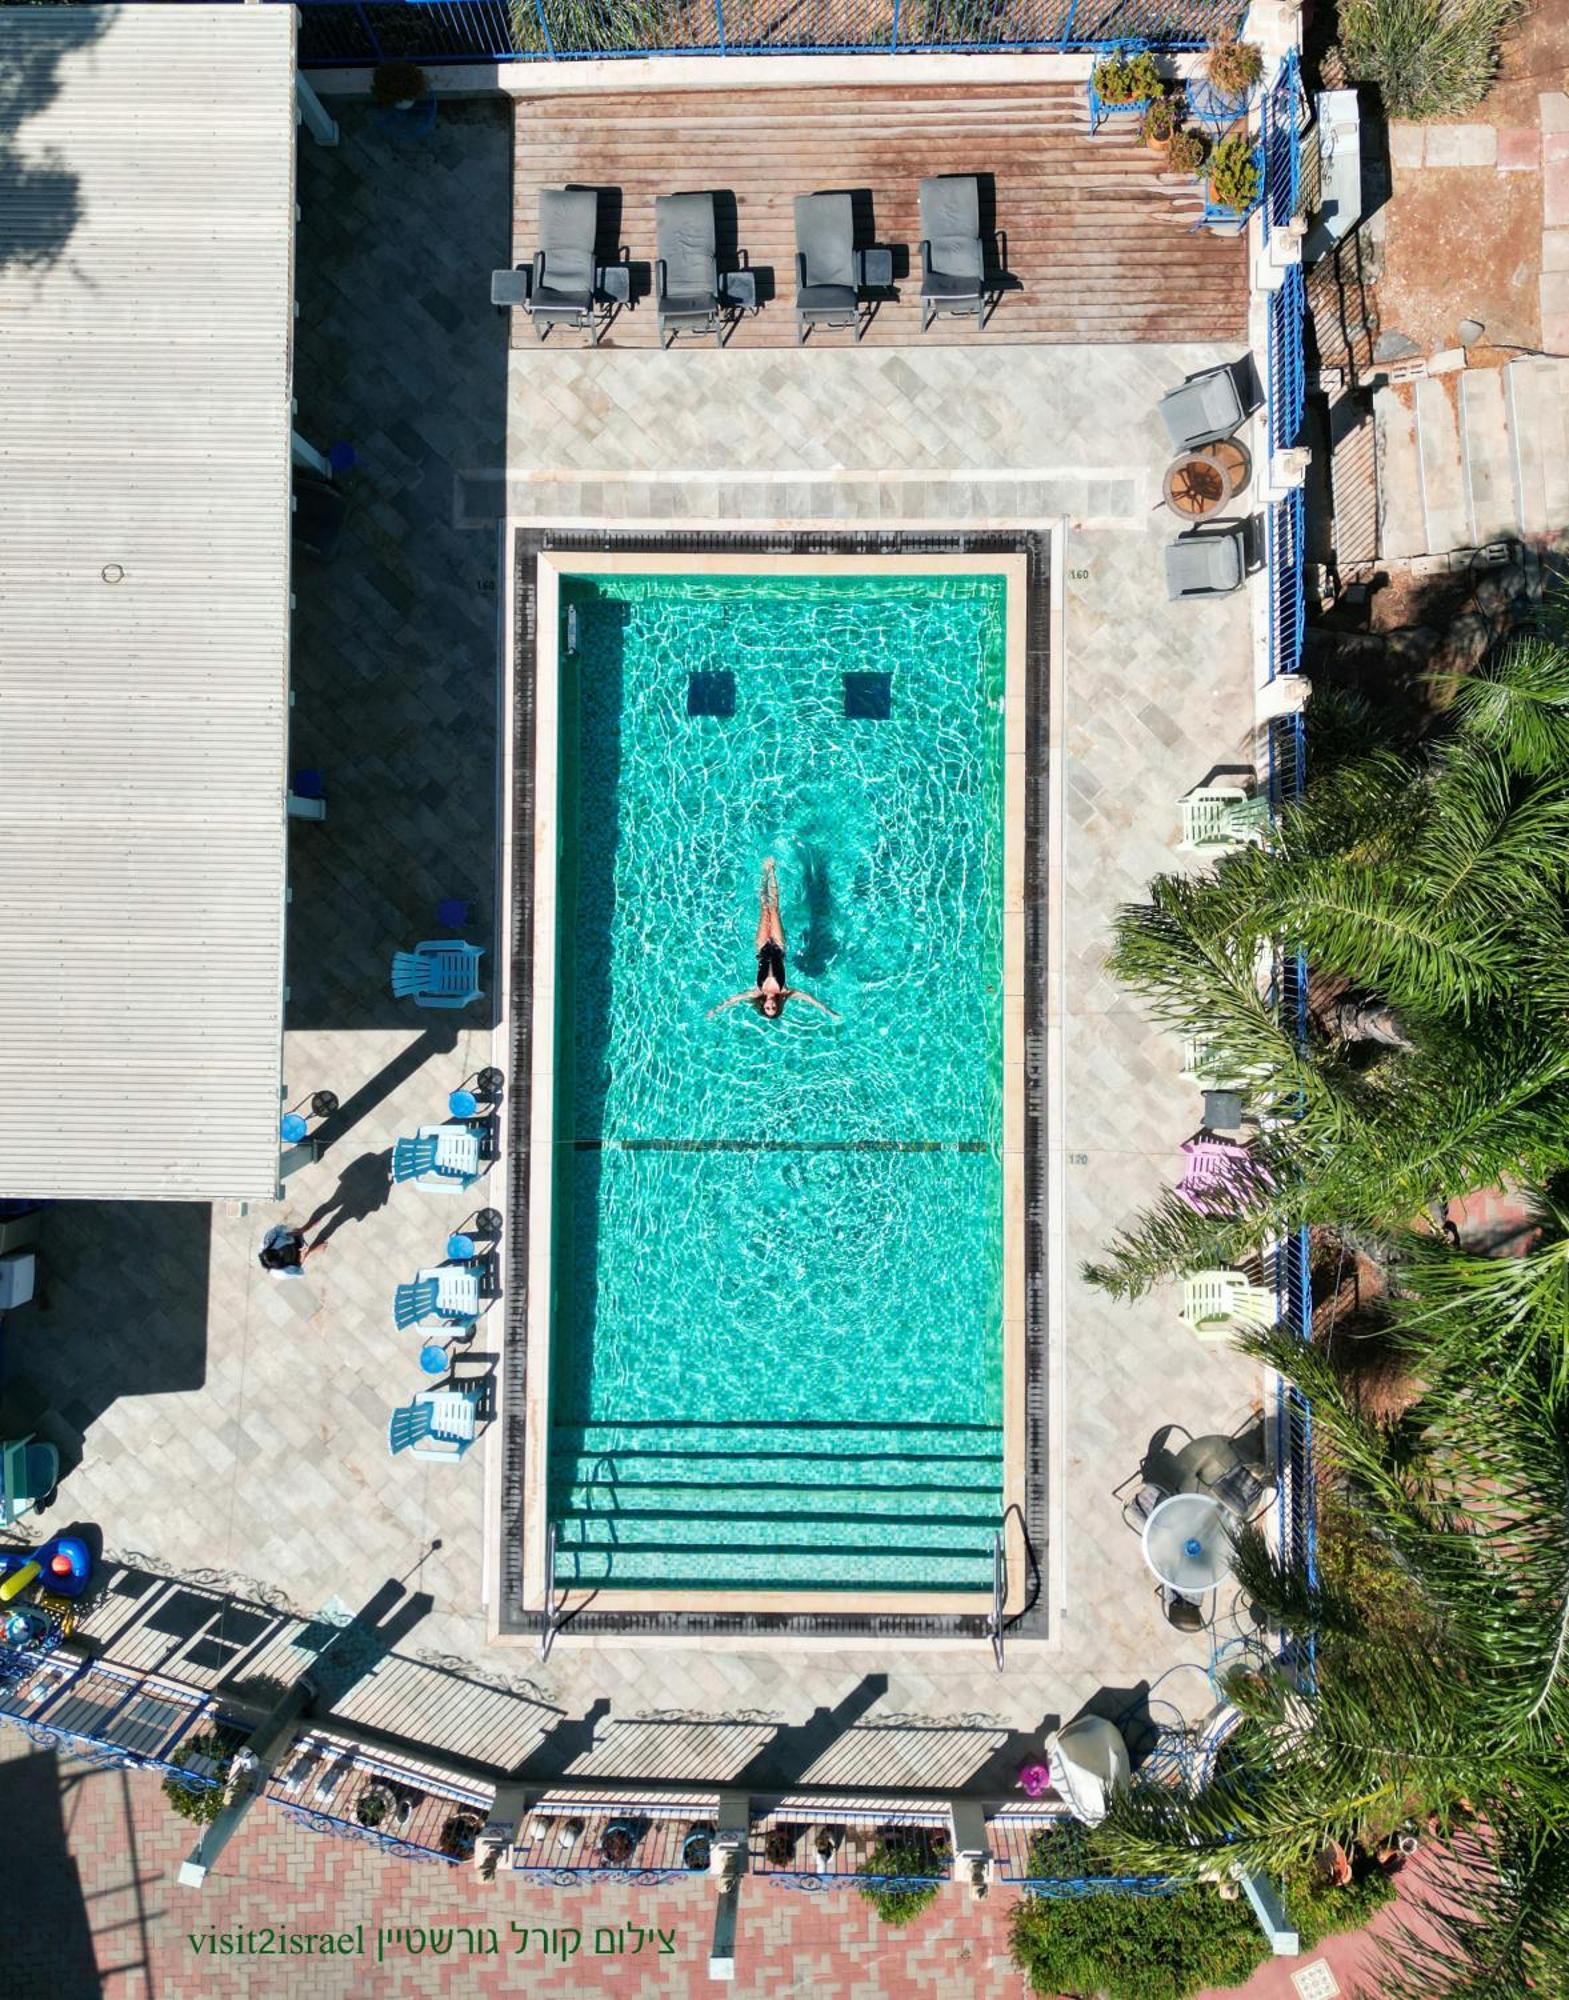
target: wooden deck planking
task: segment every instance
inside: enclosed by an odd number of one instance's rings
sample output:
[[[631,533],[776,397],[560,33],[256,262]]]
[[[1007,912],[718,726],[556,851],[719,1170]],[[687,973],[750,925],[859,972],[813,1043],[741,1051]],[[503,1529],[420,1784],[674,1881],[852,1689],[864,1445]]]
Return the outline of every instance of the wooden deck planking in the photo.
[[[538,188],[576,184],[620,191],[620,242],[651,274],[657,194],[713,188],[734,195],[739,246],[752,266],[773,271],[774,297],[760,314],[744,318],[729,337],[734,347],[780,347],[795,342],[793,197],[820,189],[868,190],[872,200],[873,241],[906,248],[914,275],[899,280],[900,300],[883,304],[865,335],[865,344],[887,347],[928,340],[1025,344],[1240,340],[1246,324],[1246,244],[1191,229],[1201,207],[1193,180],[1161,174],[1158,159],[1130,132],[1109,126],[1090,137],[1081,87],[1050,85],[932,87],[915,93],[885,86],[591,94],[518,99],[515,124],[514,255],[526,263],[536,246]],[[918,183],[930,175],[968,172],[994,176],[997,228],[1006,236],[1008,268],[1020,287],[1004,293],[982,334],[967,322],[941,318],[924,337],[920,331]],[[618,317],[604,345],[648,348],[657,342],[653,299]],[[817,329],[810,344],[852,344],[850,331]],[[514,314],[514,344],[536,339],[526,315]],[[584,336],[559,329],[551,344],[579,343]]]

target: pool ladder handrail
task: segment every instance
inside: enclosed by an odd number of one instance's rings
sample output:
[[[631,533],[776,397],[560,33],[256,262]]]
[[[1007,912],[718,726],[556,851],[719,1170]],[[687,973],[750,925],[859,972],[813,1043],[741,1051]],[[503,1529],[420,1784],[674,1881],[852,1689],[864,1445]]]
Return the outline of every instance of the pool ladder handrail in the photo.
[[[561,1602],[556,1601],[555,1569],[557,1526],[552,1521],[547,1528],[546,1559],[546,1592],[542,1620],[539,1654],[542,1664],[547,1661],[557,1631],[562,1623],[566,1592],[562,1593]]]
[[[986,1621],[986,1630],[990,1640],[998,1673],[1004,1671],[1004,1632],[1007,1589],[1007,1565],[1004,1535],[999,1529],[994,1536],[994,1556],[993,1607]]]

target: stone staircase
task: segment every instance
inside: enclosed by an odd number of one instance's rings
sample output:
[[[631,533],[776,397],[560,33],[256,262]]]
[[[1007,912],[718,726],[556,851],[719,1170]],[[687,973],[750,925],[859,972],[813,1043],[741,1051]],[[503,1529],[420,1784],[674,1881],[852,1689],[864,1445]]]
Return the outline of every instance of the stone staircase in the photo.
[[[1374,416],[1379,492],[1379,559],[1388,562],[1513,540],[1536,546],[1559,544],[1569,537],[1569,361],[1534,356],[1517,359],[1500,368],[1468,368],[1386,385],[1374,393]]]

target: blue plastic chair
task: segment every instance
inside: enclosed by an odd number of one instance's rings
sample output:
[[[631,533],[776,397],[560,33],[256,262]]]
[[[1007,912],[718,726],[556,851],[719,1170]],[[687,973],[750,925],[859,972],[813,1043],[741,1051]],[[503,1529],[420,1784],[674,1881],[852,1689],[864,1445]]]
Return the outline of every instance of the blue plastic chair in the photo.
[[[0,1443],[0,1525],[10,1525],[36,1508],[55,1486],[59,1475],[59,1453],[52,1444],[35,1442],[30,1439]]]
[[[395,998],[412,998],[418,1006],[433,1008],[460,1008],[483,996],[477,982],[477,963],[484,949],[459,940],[423,941],[411,951],[394,953],[391,976],[392,991]]]
[[[409,1403],[391,1412],[388,1434],[389,1453],[395,1456],[406,1450],[419,1457],[460,1459],[475,1439],[481,1384],[453,1388],[424,1390],[415,1395]]]
[[[404,1330],[437,1316],[439,1285],[435,1279],[423,1279],[397,1285],[394,1301],[394,1319],[398,1330]]]
[[[486,1168],[482,1157],[483,1127],[476,1125],[450,1124],[419,1127],[413,1136],[398,1139],[394,1145],[391,1171],[394,1184],[406,1184],[437,1193],[464,1191],[483,1178]]]
[[[392,1160],[392,1178],[395,1183],[402,1183],[427,1177],[436,1171],[437,1140],[433,1137],[405,1138],[395,1141]]]

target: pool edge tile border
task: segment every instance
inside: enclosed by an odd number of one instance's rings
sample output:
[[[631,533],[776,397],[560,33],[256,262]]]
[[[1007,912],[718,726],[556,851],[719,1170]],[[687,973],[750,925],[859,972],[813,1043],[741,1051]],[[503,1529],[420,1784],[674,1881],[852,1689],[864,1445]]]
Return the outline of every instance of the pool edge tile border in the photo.
[[[1024,1523],[1024,1564],[1009,1563],[1008,1617],[1023,1624],[1016,1637],[1034,1647],[1046,1640],[1039,1553],[1029,1529],[1044,1530],[1053,1512],[1030,1473],[1031,1404],[1045,1357],[1030,1351],[1029,1160],[1035,1117],[1029,1099],[1030,1008],[1029,898],[1043,858],[1028,851],[1031,771],[1031,726],[1040,727],[1032,669],[1049,672],[1056,584],[1041,530],[949,529],[917,536],[832,531],[640,535],[560,530],[510,519],[502,526],[503,571],[515,597],[515,643],[502,662],[516,692],[527,634],[530,692],[527,773],[515,768],[509,795],[515,805],[526,780],[532,830],[530,861],[538,861],[540,823],[554,827],[555,732],[541,729],[541,680],[549,680],[548,715],[553,719],[560,574],[690,573],[696,565],[728,574],[906,574],[914,561],[954,574],[1003,575],[1008,580],[1004,710],[1004,960],[1016,943],[1021,990],[1004,994],[1004,1518]],[[514,939],[512,998],[526,981],[529,1019],[513,1024],[517,1074],[528,1074],[530,1105],[516,1108],[508,1133],[515,1209],[509,1223],[512,1271],[529,1279],[513,1287],[501,1393],[505,1464],[518,1476],[502,1479],[490,1521],[500,1537],[490,1629],[497,1643],[526,1641],[545,1615],[548,1456],[527,1447],[548,1422],[549,1284],[539,1260],[552,1240],[528,1206],[542,1178],[548,1185],[553,1074],[541,1077],[537,1050],[553,1051],[554,868],[545,901],[552,916],[545,983],[531,950],[521,966],[517,947],[537,938],[540,883],[532,870],[528,912],[520,911],[512,861],[521,844],[514,813],[503,867]],[[561,1625],[582,1623],[580,1639],[765,1635],[813,1645],[881,1635],[948,1643],[984,1636],[992,1593],[716,1591],[708,1594],[591,1590]],[[521,1559],[509,1588],[506,1540],[512,1523]],[[1053,1347],[1053,1318],[1040,1314],[1037,1345]],[[508,764],[522,764],[515,730],[507,731]],[[540,642],[549,633],[551,672],[541,676]],[[539,753],[546,740],[552,745],[548,786]],[[896,540],[898,549],[856,546]]]

